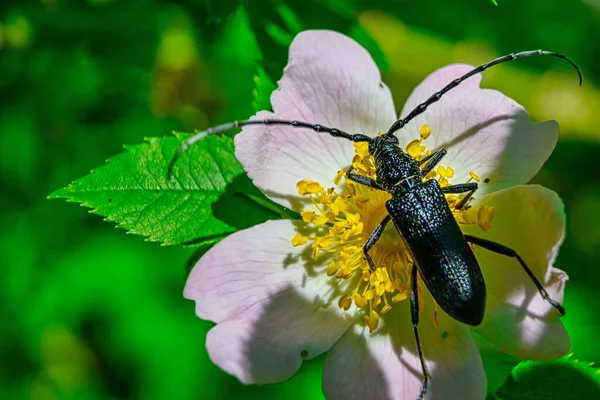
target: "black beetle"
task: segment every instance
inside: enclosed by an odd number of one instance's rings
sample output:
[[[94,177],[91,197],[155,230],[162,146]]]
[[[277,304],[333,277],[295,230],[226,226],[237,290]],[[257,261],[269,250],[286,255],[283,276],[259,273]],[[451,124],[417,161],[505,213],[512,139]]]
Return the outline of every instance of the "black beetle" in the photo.
[[[535,50],[506,55],[479,66],[451,82],[419,105],[404,118],[395,122],[385,134],[372,138],[363,134],[349,134],[341,130],[307,122],[271,119],[238,121],[214,127],[196,134],[182,145],[170,163],[168,171],[169,176],[174,164],[181,154],[191,145],[206,136],[248,125],[287,125],[292,127],[309,129],[356,142],[368,142],[369,152],[375,159],[376,179],[357,174],[349,170],[347,174],[348,179],[372,188],[389,192],[392,197],[386,203],[388,214],[375,229],[363,247],[364,256],[372,270],[377,269],[368,252],[379,239],[388,223],[392,221],[411,254],[417,268],[411,270],[411,318],[423,375],[423,379],[418,399],[424,398],[430,376],[425,363],[418,332],[419,308],[417,290],[417,272],[421,276],[432,296],[442,309],[456,320],[472,326],[482,324],[486,304],[486,287],[481,271],[470,244],[477,245],[494,252],[516,258],[544,298],[564,316],[565,311],[562,305],[552,299],[519,255],[513,250],[501,244],[462,233],[444,195],[450,193],[466,193],[454,209],[460,209],[466,206],[473,193],[477,190],[477,183],[468,183],[441,187],[435,179],[426,180],[425,176],[437,165],[447,152],[442,148],[418,161],[402,150],[394,133],[441,98],[444,94],[470,77],[502,62],[530,56],[552,56],[566,60],[577,70],[580,86],[583,79],[579,68],[572,60],[561,54],[540,50]]]

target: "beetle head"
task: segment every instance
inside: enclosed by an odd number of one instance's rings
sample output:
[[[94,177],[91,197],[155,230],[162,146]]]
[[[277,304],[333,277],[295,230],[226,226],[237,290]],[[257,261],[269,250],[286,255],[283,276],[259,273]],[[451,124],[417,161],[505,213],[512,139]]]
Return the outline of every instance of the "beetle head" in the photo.
[[[399,142],[397,137],[392,134],[384,134],[373,138],[371,140],[369,143],[369,152],[373,157],[377,157],[377,154],[387,147],[394,146],[399,147]]]

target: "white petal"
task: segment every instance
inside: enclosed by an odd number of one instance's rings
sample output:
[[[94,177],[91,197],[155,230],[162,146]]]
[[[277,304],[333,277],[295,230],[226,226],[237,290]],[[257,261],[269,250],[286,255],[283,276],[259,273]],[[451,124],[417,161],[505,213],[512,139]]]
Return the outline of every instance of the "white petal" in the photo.
[[[307,31],[299,34],[290,46],[289,62],[277,89],[271,96],[274,113],[260,111],[255,118],[261,119],[272,118],[295,120],[341,129],[347,132],[374,135],[387,128],[394,122],[396,115],[390,91],[381,81],[380,73],[368,52],[353,40],[336,32],[326,31]],[[274,201],[298,211],[304,206],[297,196],[296,183],[303,179],[312,179],[329,188],[338,170],[349,166],[354,155],[353,145],[350,141],[310,130],[289,127],[261,126],[246,126],[235,139],[237,159],[241,162],[256,186]]]
[[[570,348],[569,337],[559,317],[559,312],[542,298],[535,286],[516,259],[494,253],[476,245],[475,253],[483,272],[488,294],[486,313],[483,324],[476,330],[504,352],[521,358],[547,360],[554,359],[565,354]],[[473,226],[465,229],[466,233],[500,243],[516,251],[543,285],[554,300],[562,304],[567,277],[564,272],[552,267],[564,236],[565,218],[562,202],[553,191],[536,185],[522,185],[490,194],[479,199],[479,203],[492,205],[496,210],[489,230],[485,232]]]
[[[384,317],[386,325],[372,335],[367,328],[357,326],[347,331],[340,340],[328,353],[324,369],[323,387],[326,398],[400,400],[417,398],[422,382],[422,371],[416,348],[415,340],[409,314],[409,305],[407,301],[400,304],[396,304],[390,313]],[[425,358],[431,377],[426,399],[463,400],[481,400],[486,394],[486,380],[479,354],[468,328],[440,312],[439,317],[440,328],[435,328],[426,313],[420,313],[419,331]]]
[[[349,322],[337,306],[338,294],[332,292],[327,275],[316,272],[310,250],[291,246],[291,239],[296,233],[294,222],[289,220],[272,221],[232,234],[207,252],[194,268],[188,279],[184,293],[185,297],[196,301],[197,316],[219,323],[210,332],[207,338],[207,347],[212,360],[218,365],[244,382],[262,383],[277,382],[290,378],[300,366],[303,359],[314,357],[328,350],[346,330]]]
[[[480,196],[486,193],[516,185],[527,183],[539,170],[554,148],[559,134],[558,124],[553,120],[535,124],[531,122],[529,116],[521,105],[498,91],[480,88],[481,74],[468,79],[455,88],[446,93],[438,102],[432,105],[422,114],[414,119],[397,133],[402,146],[419,137],[419,128],[426,123],[432,130],[431,136],[424,142],[428,149],[433,150],[443,147],[449,151],[440,164],[454,168],[456,174],[451,183],[463,183],[469,178],[469,171],[473,171],[483,179],[490,179],[489,183],[482,183],[478,192]],[[440,69],[431,74],[413,91],[405,105],[401,115],[405,116],[419,104],[456,78],[474,68],[467,65],[452,65]]]

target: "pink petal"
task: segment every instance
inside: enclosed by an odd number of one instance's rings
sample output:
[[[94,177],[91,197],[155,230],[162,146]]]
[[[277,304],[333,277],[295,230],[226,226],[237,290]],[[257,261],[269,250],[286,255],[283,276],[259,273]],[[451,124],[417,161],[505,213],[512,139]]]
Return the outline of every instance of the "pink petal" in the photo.
[[[416,399],[420,390],[422,379],[421,365],[416,350],[416,345],[409,314],[409,305],[406,301],[395,306],[386,317],[386,326],[371,335],[366,327],[355,326],[347,331],[328,353],[324,368],[323,387],[326,398],[398,400]],[[486,380],[480,356],[468,328],[452,319],[441,311],[439,317],[440,328],[435,328],[426,313],[420,313],[419,331],[421,336],[423,350],[431,377],[426,399],[442,399],[481,400],[486,394]]]
[[[264,111],[257,114],[258,119],[273,118],[303,121],[340,129],[350,133],[373,135],[388,128],[395,120],[396,114],[389,89],[382,83],[380,73],[368,52],[353,40],[336,32],[326,31],[307,31],[299,34],[291,44],[289,61],[277,90],[271,96],[274,113]],[[297,202],[296,182],[303,179],[312,179],[329,188],[338,170],[348,167],[354,155],[353,145],[350,141],[310,130],[278,126],[255,126],[245,127],[235,139],[236,154],[256,186],[272,199],[280,204],[297,210],[303,206]]]
[[[196,301],[196,312],[198,317],[219,323],[208,333],[207,347],[212,360],[223,369],[247,383],[260,383],[277,382],[290,378],[300,366],[303,359],[312,358],[328,350],[347,329],[349,322],[337,306],[338,294],[333,292],[326,274],[315,271],[315,265],[309,248],[293,247],[290,240],[296,233],[294,222],[289,220],[272,221],[232,234],[206,253],[194,268],[187,281],[183,296]]]
[[[559,317],[559,312],[542,298],[531,280],[516,259],[494,253],[476,245],[475,253],[482,269],[488,292],[486,315],[482,325],[476,330],[504,352],[522,358],[544,360],[551,360],[566,354],[570,347],[569,337]],[[495,214],[489,230],[485,232],[473,226],[464,229],[465,233],[495,241],[515,250],[522,258],[546,289],[552,298],[562,304],[567,276],[563,271],[552,267],[564,237],[565,219],[562,202],[554,192],[537,185],[522,185],[490,194],[480,199],[480,203],[491,205],[495,208]]]
[[[422,114],[414,119],[397,133],[402,146],[419,137],[419,128],[426,123],[432,130],[431,136],[423,143],[431,150],[443,147],[449,151],[440,164],[445,166],[450,165],[456,173],[451,183],[464,183],[469,177],[469,170],[476,173],[483,179],[490,179],[489,183],[481,183],[478,195],[528,182],[537,173],[552,151],[557,141],[559,130],[556,121],[549,121],[535,124],[531,122],[529,116],[521,105],[496,90],[480,89],[481,74],[468,79],[444,95],[439,102],[432,105]],[[431,74],[413,91],[400,114],[404,117],[419,104],[446,85],[472,68],[467,65],[452,65],[440,69]]]

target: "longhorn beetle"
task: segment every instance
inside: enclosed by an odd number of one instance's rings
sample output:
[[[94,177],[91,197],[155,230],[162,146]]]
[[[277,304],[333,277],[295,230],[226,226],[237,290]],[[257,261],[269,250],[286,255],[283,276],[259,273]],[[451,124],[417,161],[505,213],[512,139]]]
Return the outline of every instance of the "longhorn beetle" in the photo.
[[[448,84],[414,109],[405,117],[396,121],[385,134],[373,138],[363,134],[350,134],[338,129],[305,122],[275,119],[238,121],[217,126],[198,133],[184,143],[171,161],[168,170],[170,176],[174,163],[189,146],[206,136],[249,125],[284,125],[321,132],[355,142],[367,142],[369,153],[375,158],[376,180],[348,171],[347,178],[357,183],[390,193],[392,198],[386,202],[388,214],[375,229],[363,247],[364,257],[373,271],[377,268],[368,252],[381,236],[387,224],[391,221],[404,241],[415,263],[411,273],[411,293],[410,300],[412,324],[423,376],[420,392],[418,399],[422,400],[426,393],[430,375],[425,363],[418,331],[419,313],[417,282],[419,273],[434,299],[444,311],[456,320],[472,326],[479,326],[483,320],[486,303],[486,288],[481,271],[470,244],[477,245],[492,252],[515,258],[537,288],[541,296],[551,304],[562,316],[566,313],[563,306],[552,299],[524,261],[514,250],[496,242],[462,233],[449,207],[444,194],[465,194],[455,208],[463,209],[479,185],[475,182],[441,187],[436,179],[425,180],[425,176],[435,167],[446,154],[448,150],[441,148],[418,162],[400,148],[398,138],[393,134],[466,79],[495,65],[518,58],[534,56],[551,56],[561,58],[573,66],[578,73],[580,86],[582,82],[581,70],[572,60],[561,54],[540,50],[510,54],[493,60],[472,70]]]

